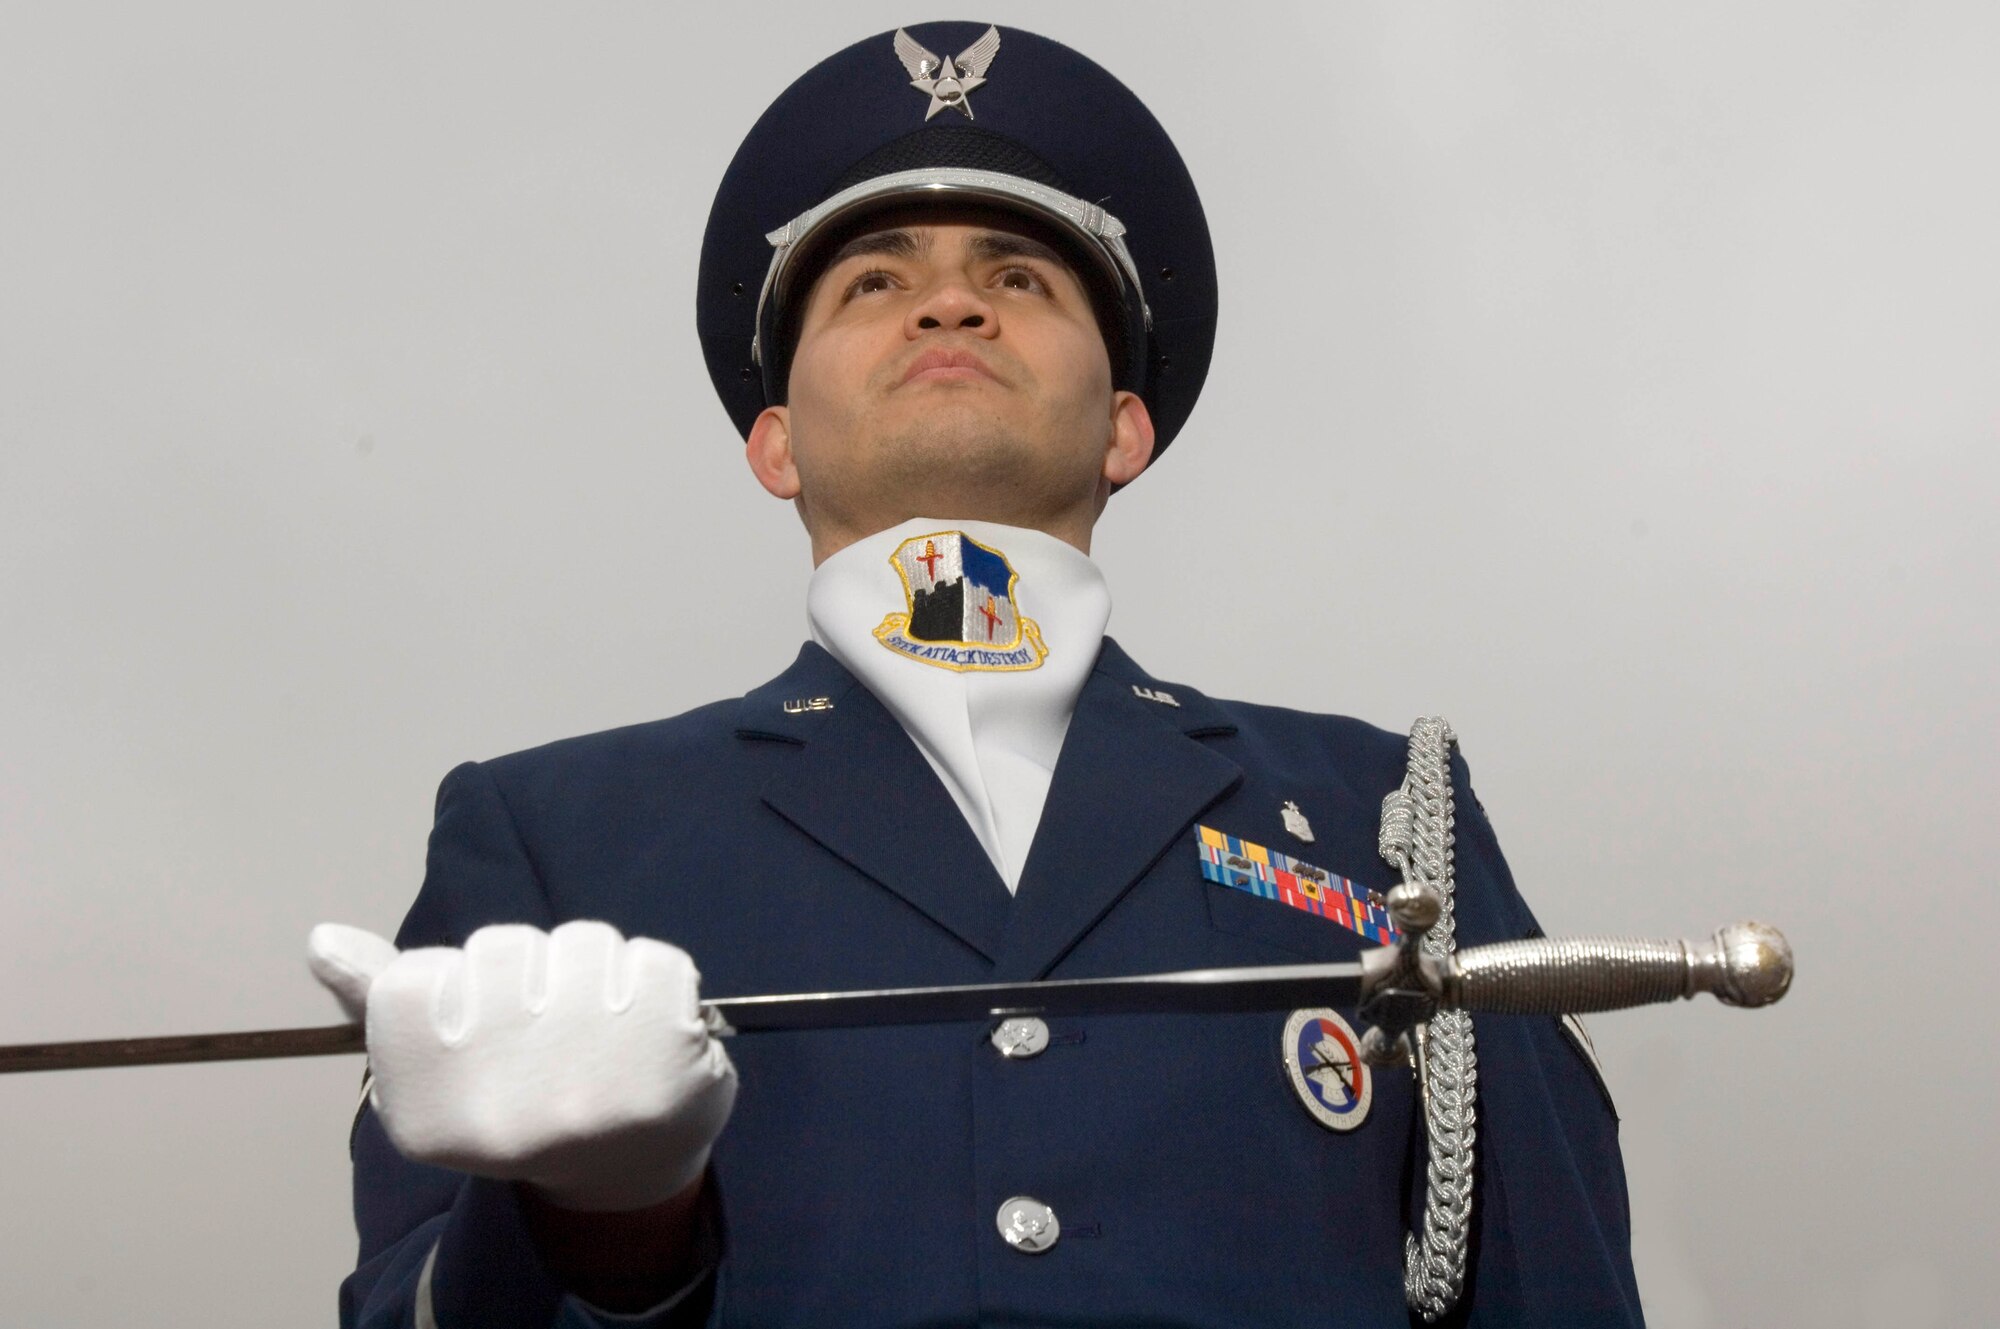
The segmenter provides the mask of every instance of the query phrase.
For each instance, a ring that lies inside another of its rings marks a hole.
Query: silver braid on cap
[[[1425,1201],[1419,1233],[1405,1235],[1405,1302],[1428,1323],[1441,1318],[1459,1298],[1464,1282],[1474,1182],[1477,1063],[1470,1015],[1462,1010],[1439,1011],[1416,1032],[1412,1050],[1425,1117],[1428,1158]],[[1419,718],[1411,730],[1407,771],[1402,786],[1385,797],[1378,845],[1383,858],[1399,870],[1405,883],[1430,889],[1441,903],[1440,915],[1421,942],[1424,953],[1440,958],[1453,953],[1455,929],[1453,891],[1454,808],[1449,755],[1456,736],[1441,717]]]

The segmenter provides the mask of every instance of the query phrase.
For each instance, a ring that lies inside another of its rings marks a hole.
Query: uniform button
[[[1031,1197],[1015,1196],[1003,1202],[996,1216],[996,1225],[1004,1240],[1015,1249],[1024,1253],[1037,1254],[1048,1251],[1060,1237],[1060,1225],[1054,1212],[1050,1207]]]
[[[990,1037],[992,1044],[1004,1056],[1011,1059],[1033,1058],[1043,1052],[1049,1044],[1050,1034],[1046,1023],[1037,1017],[1009,1018],[994,1029]]]

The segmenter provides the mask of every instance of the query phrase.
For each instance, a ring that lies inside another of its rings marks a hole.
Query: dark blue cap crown
[[[1141,101],[1108,72],[1073,50],[1029,31],[943,21],[867,38],[820,63],[788,87],[755,124],[728,167],[711,209],[702,250],[696,312],[704,356],[715,387],[738,430],[746,435],[761,409],[784,398],[789,315],[811,272],[812,244],[869,210],[928,199],[995,206],[1031,216],[1071,242],[1097,303],[1117,386],[1137,391],[1148,405],[1162,452],[1184,424],[1206,376],[1215,329],[1216,291],[1212,248],[1198,195],[1173,142]]]

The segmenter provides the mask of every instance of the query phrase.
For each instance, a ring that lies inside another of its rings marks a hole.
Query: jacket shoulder
[[[480,761],[493,778],[504,783],[561,771],[577,772],[599,767],[688,760],[709,753],[733,734],[737,700],[731,699],[708,703],[677,715],[569,737]]]
[[[1335,772],[1357,792],[1376,797],[1402,782],[1408,751],[1408,737],[1354,717],[1230,699],[1214,699],[1212,705],[1235,724],[1237,744],[1264,763],[1298,771],[1323,770]]]
[[[439,806],[484,787],[495,811],[503,811],[515,835],[544,866],[582,847],[631,835],[635,827],[663,825],[670,816],[697,820],[713,813],[717,801],[742,797],[758,783],[757,770],[744,760],[743,744],[733,738],[736,701],[718,701],[675,716],[567,738],[456,768],[440,787]]]
[[[1407,737],[1354,717],[1216,697],[1185,683],[1159,677],[1144,669],[1108,637],[1099,661],[1099,671],[1161,706],[1158,712],[1190,734],[1214,743],[1219,750],[1250,764],[1288,774],[1335,770],[1357,788],[1390,788],[1401,782],[1407,753]]]
[[[740,697],[715,701],[673,716],[563,739],[474,764],[500,791],[517,818],[541,815],[582,817],[591,810],[630,805],[641,791],[708,798],[745,790],[759,779],[760,762],[752,750],[785,746],[781,743],[744,743],[743,738],[801,740],[785,726],[804,727],[813,717],[808,711],[793,715],[786,699],[826,700],[825,694],[842,695],[852,681],[822,649],[808,641],[788,669]],[[748,723],[769,711],[778,722]]]
[[[1236,699],[1210,698],[1211,703],[1235,722],[1240,732],[1266,742],[1306,741],[1334,747],[1359,755],[1401,759],[1407,750],[1407,735],[1389,730],[1362,719],[1338,713],[1315,712]]]

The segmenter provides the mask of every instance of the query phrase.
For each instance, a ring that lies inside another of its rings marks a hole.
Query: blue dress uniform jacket
[[[807,644],[788,672],[738,701],[455,769],[441,786],[425,884],[397,939],[402,947],[459,943],[482,924],[596,918],[685,947],[714,995],[1097,976],[1191,967],[1352,959],[1365,943],[1339,924],[1203,880],[1193,828],[1204,823],[1384,890],[1396,880],[1375,849],[1380,801],[1403,777],[1405,738],[1347,719],[1218,700],[1149,677],[1108,639],[1079,700],[1017,896],[1011,898],[945,790],[895,719],[822,648]],[[1285,1012],[1232,1016],[1134,1016],[1050,1021],[1051,1046],[1031,1060],[1003,1059],[982,1024],[746,1035],[731,1042],[742,1092],[711,1166],[725,1233],[709,1322],[731,1326],[972,1325],[1326,1326],[1403,1324],[1402,1243],[1421,1198],[1423,1143],[1409,1072],[1381,1070],[1367,1121],[1346,1135],[1320,1127],[1295,1097],[1280,1059]],[[1478,1326],[1639,1324],[1616,1121],[1593,1071],[1549,1018],[1478,1017],[1480,1111],[1472,1264],[1455,1321]],[[507,1329],[604,1322],[557,1287],[537,1262],[509,1186],[405,1162],[364,1110],[353,1143],[360,1264],[341,1289],[343,1326],[413,1326],[419,1273],[435,1246],[431,1299],[440,1329]],[[1463,945],[1537,933],[1457,764],[1457,920]],[[1045,1254],[1026,1255],[1001,1240],[995,1212],[1017,1194],[1053,1207],[1062,1236]],[[1316,840],[1299,843],[1279,818],[1286,799],[1304,808]]]

